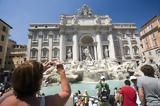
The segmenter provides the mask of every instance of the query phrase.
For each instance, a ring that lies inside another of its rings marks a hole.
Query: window
[[[33,35],[33,41],[37,41],[38,40],[38,36],[37,35]]]
[[[123,47],[124,53],[124,55],[129,55],[130,53],[129,47],[128,46],[124,46],[126,47]]]
[[[101,37],[102,41],[108,41],[108,36],[106,35],[102,35]]]
[[[43,41],[48,41],[48,36],[47,35],[43,35]]]
[[[0,46],[0,52],[4,51],[3,50],[3,46]]]
[[[139,47],[135,46],[134,45],[133,50],[134,55],[138,55],[138,48]]]
[[[156,37],[154,33],[152,35],[152,39],[155,39]]]
[[[146,37],[145,39],[146,49],[149,49],[150,47],[148,42],[148,38]]]
[[[158,56],[159,58],[160,56],[160,50],[159,48],[156,52],[156,53]]]
[[[31,56],[30,54],[31,58],[36,58],[38,54],[38,50],[36,49],[32,49],[31,52]]]
[[[41,57],[44,58],[48,58],[49,54],[49,53],[48,49],[44,48],[43,50],[42,48],[42,53]]]
[[[5,36],[3,34],[1,37],[1,41],[4,41],[5,40]]]
[[[72,42],[72,35],[68,35],[66,39],[67,42]]]
[[[6,31],[6,27],[4,25],[2,29],[5,33]]]
[[[157,46],[156,35],[153,33],[152,35],[153,47],[156,47]]]
[[[52,51],[53,54],[52,55],[53,58],[58,58],[59,56],[59,49],[58,48],[54,48]]]
[[[157,46],[157,42],[156,39],[153,39],[153,47],[156,47]]]

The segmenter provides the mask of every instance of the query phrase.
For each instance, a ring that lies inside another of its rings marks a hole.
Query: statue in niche
[[[125,55],[129,55],[130,53],[130,52],[128,47],[124,47],[124,53]]]
[[[69,48],[67,52],[67,57],[68,59],[72,58],[72,52],[70,48]]]
[[[138,48],[136,46],[134,49],[134,54],[138,55],[136,54],[138,54]]]
[[[85,60],[92,60],[93,59],[87,46],[83,51],[83,53],[84,53],[86,57]]]
[[[107,46],[104,50],[104,54],[105,58],[108,58],[109,56],[109,49],[108,51]]]

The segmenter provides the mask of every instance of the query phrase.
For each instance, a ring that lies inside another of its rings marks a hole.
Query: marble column
[[[53,35],[51,33],[49,36],[49,61],[53,60],[52,59],[52,53],[53,55],[52,51],[52,47],[53,39]]]
[[[110,54],[109,52],[110,58],[111,59],[113,60],[116,59],[115,56],[115,52],[114,41],[113,36],[110,32],[108,36],[109,42],[109,50]]]
[[[27,52],[27,60],[31,59],[30,58],[31,52],[30,54],[31,50],[31,46],[32,40],[32,35],[28,35],[28,39]]]
[[[78,61],[78,42],[77,33],[74,33],[73,38],[73,50],[72,48],[73,52],[72,50],[73,56],[73,61]]]
[[[60,32],[60,61],[62,61],[66,60],[66,52],[65,39],[64,32]]]
[[[97,60],[97,48],[95,44],[94,46],[94,50],[95,60]]]
[[[80,45],[79,50],[79,54],[80,52],[79,58],[80,56],[80,61],[82,61],[82,50],[80,49],[82,49]]]
[[[42,39],[43,35],[39,35],[38,44],[38,62],[41,62],[41,58],[42,46]]]
[[[122,39],[122,35],[119,35],[119,39],[120,49],[122,60],[122,61],[125,60],[124,54],[123,43]]]
[[[130,52],[131,58],[132,59],[134,59],[133,51],[132,47],[131,40],[130,36],[127,36],[127,39]]]
[[[98,55],[98,60],[102,60],[103,58],[102,49],[102,45],[100,35],[99,31],[96,36],[97,44],[97,49],[98,53],[97,51]]]

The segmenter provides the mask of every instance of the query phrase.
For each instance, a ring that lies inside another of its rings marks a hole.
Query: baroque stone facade
[[[39,24],[41,23],[34,24],[30,24],[29,30],[28,41],[27,59],[42,61],[50,60],[50,61],[57,58],[61,60],[62,61],[73,61],[94,60],[101,60],[106,59],[115,60],[120,62],[130,60],[135,60],[140,58],[139,53],[139,37],[136,30],[137,30],[136,25],[133,23],[112,23],[111,21],[112,19],[107,15],[101,15],[101,16],[94,14],[92,10],[86,5],[83,5],[81,9],[79,9],[77,13],[73,15],[61,15],[60,22],[61,23],[56,24],[52,23],[48,24]]]

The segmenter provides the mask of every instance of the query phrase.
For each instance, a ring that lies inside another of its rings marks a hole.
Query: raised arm
[[[60,81],[62,90],[59,94],[61,101],[59,102],[63,104],[61,105],[64,105],[66,103],[70,96],[71,92],[70,84],[69,83],[66,77],[66,75],[62,64],[58,64],[57,67],[57,72],[60,76],[61,82]]]
[[[54,64],[55,64],[57,68],[57,72],[60,76],[61,90],[58,94],[50,96],[47,96],[46,99],[46,106],[54,106],[52,105],[57,106],[64,106],[69,98],[71,94],[71,90],[69,82],[66,77],[65,71],[63,67],[63,65],[56,61]]]

